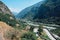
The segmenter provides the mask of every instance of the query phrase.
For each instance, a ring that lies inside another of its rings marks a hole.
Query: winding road
[[[46,28],[45,26],[43,29],[43,31],[45,31],[48,36],[51,40],[56,40]],[[29,25],[38,26],[40,26],[32,23],[28,23]],[[54,27],[54,29],[55,29],[55,28]]]
[[[43,29],[43,31],[45,31],[48,36],[51,40],[56,40],[50,33],[47,29]]]

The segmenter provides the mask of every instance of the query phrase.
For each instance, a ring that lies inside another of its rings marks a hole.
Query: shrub
[[[31,32],[26,32],[28,33],[24,33],[21,38],[21,40],[37,40],[37,38],[35,34]]]
[[[30,29],[31,33],[35,27],[33,26],[31,26]]]
[[[6,14],[0,13],[0,21],[1,21],[5,22],[11,26],[14,26],[12,27],[16,26],[16,23],[18,23],[14,17],[8,14]],[[11,20],[10,17],[13,17],[14,19],[15,20]]]
[[[38,31],[38,32],[40,36],[42,31],[43,33],[42,27],[44,26],[40,25]]]

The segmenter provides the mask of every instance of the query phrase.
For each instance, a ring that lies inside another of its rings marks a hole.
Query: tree
[[[43,30],[43,26],[41,25],[40,25],[38,30],[38,34],[41,35],[41,32],[43,32],[42,28]]]
[[[33,31],[34,27],[35,26],[31,26],[30,29],[30,31]]]

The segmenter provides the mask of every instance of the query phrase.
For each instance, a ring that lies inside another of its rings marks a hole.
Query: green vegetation
[[[18,28],[21,29],[25,29],[27,25],[26,25],[21,21],[19,20],[20,27]]]
[[[51,32],[59,36],[60,36],[60,28],[56,28],[58,29],[51,30]]]
[[[15,28],[20,29],[24,29],[26,25],[25,25],[20,21],[16,20],[14,16],[7,14],[0,13],[0,21],[2,21]],[[20,24],[19,25],[17,28],[16,24]]]
[[[0,21],[1,21],[5,22],[11,26],[14,26],[12,27],[16,26],[17,21],[15,19],[16,18],[14,18],[10,15],[8,14],[6,14],[0,13]],[[10,17],[12,17],[13,19],[10,19]]]
[[[47,40],[51,40],[44,31],[43,31],[40,36],[42,39]]]
[[[32,30],[36,27],[32,26],[30,28],[31,33],[32,32],[34,31]]]
[[[43,35],[40,36],[40,37],[45,40],[52,40],[45,34]]]
[[[26,32],[28,33],[24,33],[21,38],[21,40],[37,40],[37,38],[34,33],[30,32]]]
[[[41,25],[40,24],[38,31],[38,32],[40,36],[42,31],[43,32],[42,28],[44,27]]]
[[[38,33],[41,38],[45,40],[51,40],[49,38],[42,29],[43,29],[43,25],[40,25],[38,31]]]

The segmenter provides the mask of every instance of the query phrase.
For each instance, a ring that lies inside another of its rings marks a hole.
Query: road
[[[52,34],[54,37],[60,39],[60,37],[58,35],[54,34]]]
[[[48,36],[51,40],[56,40],[50,33],[47,29],[43,29],[43,31],[45,31]]]
[[[46,28],[47,27],[42,26],[44,27],[43,30],[44,31],[45,31],[48,36],[51,40],[56,40]],[[27,23],[30,25],[35,26],[40,26],[32,23],[31,23]],[[54,29],[55,29],[55,28],[54,27]]]

